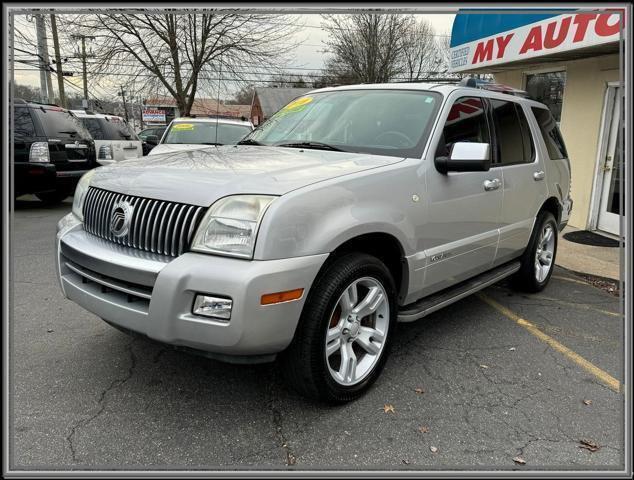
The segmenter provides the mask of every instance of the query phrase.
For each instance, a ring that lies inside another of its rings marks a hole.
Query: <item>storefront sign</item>
[[[166,123],[166,113],[164,110],[152,109],[144,109],[142,112],[142,118],[143,122],[154,123]]]
[[[525,15],[529,23],[517,27],[519,14],[514,13],[502,14],[460,14],[456,16],[464,15],[471,24],[478,25],[471,17],[475,15],[484,19],[481,21],[483,37],[464,42],[468,36],[472,37],[478,33],[471,31],[466,36],[464,32],[466,22],[455,22],[452,36],[450,62],[450,72],[466,71],[485,66],[508,63],[515,61],[615,42],[619,40],[621,13],[589,13],[570,13],[553,16],[533,23],[534,15]],[[486,22],[496,23],[499,33],[485,36],[491,29]],[[516,28],[503,30],[505,22],[516,25]]]

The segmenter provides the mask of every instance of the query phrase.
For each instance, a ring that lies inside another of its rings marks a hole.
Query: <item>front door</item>
[[[609,120],[606,124],[607,146],[606,155],[598,175],[603,175],[597,228],[616,235],[620,235],[620,217],[625,214],[621,210],[621,202],[620,202],[623,143],[622,106],[622,87],[608,87],[615,89],[614,100],[608,104],[607,112]]]
[[[426,174],[428,205],[427,221],[419,235],[425,239],[423,295],[429,294],[452,285],[491,268],[497,249],[503,191],[502,186],[502,172],[492,170],[487,172],[450,172],[446,174],[439,173],[432,165],[428,167]],[[491,133],[484,103],[481,98],[472,96],[456,98],[447,115],[442,135],[438,142],[436,156],[447,156],[455,142],[466,142],[491,143]],[[486,185],[496,178],[498,187],[488,189]]]

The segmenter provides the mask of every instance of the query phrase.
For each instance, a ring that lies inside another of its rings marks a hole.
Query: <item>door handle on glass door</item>
[[[498,189],[501,185],[501,181],[497,178],[496,178],[489,180],[485,180],[483,184],[486,191],[490,191]]]
[[[545,172],[543,171],[537,171],[539,172],[534,172],[533,175],[534,180],[537,181],[543,180],[545,176]]]

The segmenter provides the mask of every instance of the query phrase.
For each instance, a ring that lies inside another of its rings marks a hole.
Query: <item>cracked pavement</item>
[[[473,295],[419,322],[399,325],[391,356],[379,380],[367,394],[354,403],[335,407],[309,403],[285,387],[275,364],[250,366],[230,365],[179,352],[142,337],[129,337],[63,297],[54,274],[54,224],[72,207],[70,198],[62,206],[46,208],[29,199],[17,201],[13,235],[13,315],[11,324],[11,368],[10,465],[13,470],[152,469],[238,469],[503,470],[619,470],[623,468],[624,394],[615,393],[587,372]],[[605,312],[620,312],[619,299],[592,286],[554,278],[543,294],[527,295],[513,292],[506,283],[491,286],[485,293],[612,376],[623,382],[623,318]],[[602,446],[596,453],[579,447],[581,439],[588,439]],[[396,413],[384,413],[383,404],[393,404]],[[561,268],[556,276],[579,278]],[[516,465],[513,457],[524,457],[527,465]]]

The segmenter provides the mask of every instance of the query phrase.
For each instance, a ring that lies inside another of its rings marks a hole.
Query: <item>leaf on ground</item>
[[[512,347],[508,349],[510,350],[508,351],[516,351],[516,347]]]
[[[438,448],[434,446],[430,446],[430,450],[432,453],[436,453],[438,452]]]
[[[406,465],[408,465],[411,463],[406,459],[402,459],[402,463]]]
[[[47,333],[52,333],[55,331],[52,329],[47,329]]]
[[[590,452],[594,452],[598,451],[601,447],[601,446],[597,444],[597,443],[587,439],[582,439],[578,442],[582,443],[579,446],[579,448],[583,448],[589,450]]]
[[[419,430],[420,433],[428,433],[429,431],[429,427],[425,426],[420,426],[418,430]]]
[[[488,369],[489,367],[489,366],[482,364],[479,366],[484,369]]]
[[[415,393],[419,394],[423,394],[424,392],[424,390],[423,389],[419,387],[419,388],[414,389]]]
[[[513,461],[517,464],[521,465],[525,465],[526,463],[526,462],[522,457],[516,456],[518,457],[513,458]]]
[[[584,399],[583,402],[586,405],[590,405],[592,404],[592,400],[588,399]]]
[[[287,465],[290,466],[295,465],[296,463],[296,458],[293,454],[289,453],[287,455]]]
[[[393,405],[391,404],[385,404],[383,408],[384,413],[395,413],[395,410]]]

